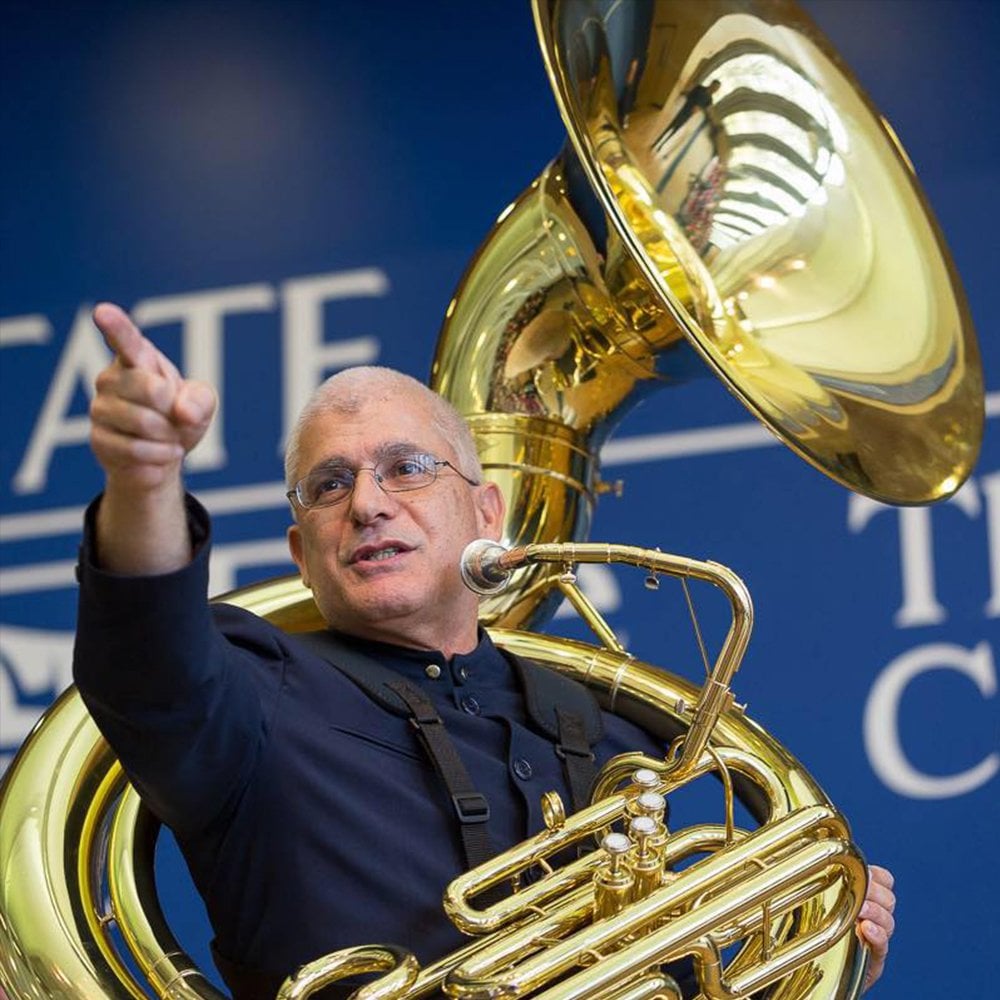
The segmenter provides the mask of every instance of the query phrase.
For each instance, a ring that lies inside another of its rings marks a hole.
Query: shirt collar
[[[507,660],[494,644],[486,631],[480,627],[478,631],[479,642],[470,652],[453,656],[450,661],[440,650],[422,650],[355,636],[331,629],[340,641],[410,679],[427,679],[434,680],[448,678],[457,686],[474,679],[478,685],[488,684],[492,686],[510,682],[511,668]]]

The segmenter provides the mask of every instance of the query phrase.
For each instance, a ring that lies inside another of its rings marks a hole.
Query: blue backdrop
[[[189,2],[7,3],[2,38],[0,351],[2,595],[0,663],[0,751],[5,765],[41,710],[66,683],[75,607],[72,573],[80,512],[102,480],[85,444],[88,388],[105,355],[87,316],[92,303],[107,298],[129,307],[185,371],[218,382],[223,404],[213,435],[191,461],[189,483],[216,514],[215,590],[287,571],[279,449],[290,411],[330,369],[375,358],[425,379],[440,319],[463,267],[501,208],[529,183],[564,140],[525,4],[494,2]],[[997,650],[1000,607],[1000,369],[991,294],[998,264],[997,147],[992,68],[1000,37],[1000,8],[987,0],[814,0],[806,4],[901,136],[939,218],[968,292],[983,349],[988,397],[986,442],[974,477],[952,501],[932,510],[892,511],[852,497],[752,430],[750,418],[710,379],[654,398],[630,416],[604,452],[605,475],[626,480],[626,497],[602,501],[591,537],[652,546],[727,562],[746,578],[754,595],[759,625],[735,689],[752,714],[804,760],[848,817],[865,852],[898,874],[899,926],[880,997],[910,998],[942,992],[953,997],[982,997],[997,976]],[[636,578],[606,573],[587,580],[594,598],[641,656],[692,677],[700,671],[694,643],[662,608],[672,588],[654,599]],[[172,902],[191,941],[203,934],[196,906]]]

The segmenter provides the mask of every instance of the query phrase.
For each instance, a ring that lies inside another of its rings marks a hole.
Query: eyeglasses
[[[288,499],[304,510],[335,505],[347,499],[353,492],[358,474],[362,471],[370,472],[378,486],[387,493],[413,491],[429,486],[436,480],[440,468],[447,466],[471,486],[481,485],[462,473],[447,460],[437,460],[433,455],[422,453],[411,453],[384,458],[372,467],[351,468],[343,465],[332,465],[316,469],[298,481],[293,489],[285,493]]]

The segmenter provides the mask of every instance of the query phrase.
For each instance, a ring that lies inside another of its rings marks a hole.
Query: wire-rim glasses
[[[354,469],[346,465],[334,464],[320,467],[299,480],[286,494],[290,502],[305,510],[331,506],[341,503],[352,494],[359,472],[370,472],[378,486],[386,493],[408,492],[430,486],[437,478],[441,467],[448,467],[471,486],[481,485],[466,476],[450,462],[426,453],[407,453],[384,458],[372,467],[361,467]]]

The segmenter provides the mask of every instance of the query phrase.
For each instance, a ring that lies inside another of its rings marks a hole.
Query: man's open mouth
[[[364,546],[356,551],[350,562],[355,563],[388,560],[400,554],[407,552],[409,548],[400,543],[387,543],[389,544]]]

